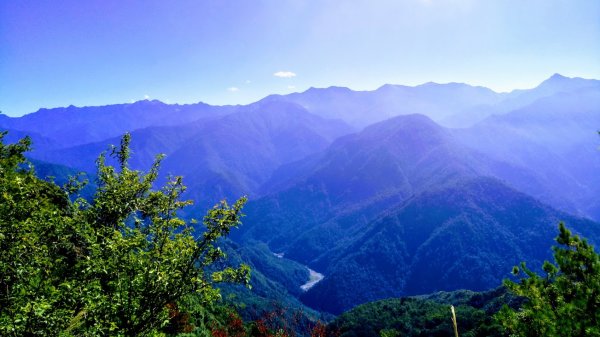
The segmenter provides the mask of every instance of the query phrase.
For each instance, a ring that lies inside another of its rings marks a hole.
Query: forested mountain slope
[[[507,293],[506,289],[501,287],[496,289],[484,292],[461,291],[445,292],[439,292],[426,296],[421,296],[387,299],[360,305],[337,317],[329,326],[329,330],[338,332],[341,337],[380,337],[382,331],[387,331],[389,335],[412,336],[448,336],[453,329],[450,317],[450,305],[456,306],[457,324],[460,335],[483,337],[504,336],[504,331],[492,317],[504,304],[508,304],[512,307],[519,305],[520,301]]]
[[[323,272],[327,277],[301,297],[307,304],[330,312],[339,313],[361,303],[393,296],[423,294],[441,290],[469,289],[474,290],[486,290],[500,284],[509,274],[513,266],[525,260],[531,266],[541,266],[543,261],[551,257],[551,247],[558,222],[565,221],[569,227],[591,239],[600,238],[600,224],[581,218],[577,218],[556,210],[491,178],[475,178],[450,186],[425,192],[405,202],[358,231],[348,233],[348,240],[339,244],[320,257],[316,264],[324,267]]]
[[[286,183],[278,184],[278,191],[248,204],[246,226],[233,236],[241,239],[252,238],[266,241],[274,250],[286,250],[293,257],[308,263],[335,242],[343,238],[349,229],[365,224],[388,208],[426,190],[450,184],[457,180],[485,175],[500,176],[512,170],[511,166],[491,159],[462,145],[451,132],[422,115],[399,116],[371,126],[361,132],[340,138],[317,158],[307,158],[308,163],[293,164],[303,168],[296,176]],[[531,176],[526,170],[515,171],[514,175],[525,181]],[[325,231],[326,235],[312,229],[324,224],[328,226],[318,228]]]
[[[148,169],[158,154],[166,154],[162,167],[163,176],[170,174],[183,176],[188,187],[187,197],[195,200],[200,207],[193,214],[198,217],[204,210],[223,198],[234,199],[243,195],[257,196],[260,187],[279,166],[324,150],[335,138],[353,131],[347,124],[339,120],[327,120],[312,114],[296,104],[278,102],[272,103],[259,103],[238,107],[233,113],[220,117],[205,118],[174,126],[155,126],[137,129],[132,132],[132,168]],[[92,143],[53,150],[39,151],[31,153],[33,158],[69,166],[87,172],[95,172],[95,160],[99,154],[120,141],[119,136]],[[71,139],[77,140],[77,134],[70,134]]]

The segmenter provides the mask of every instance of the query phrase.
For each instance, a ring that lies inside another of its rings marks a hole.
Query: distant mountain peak
[[[444,87],[463,86],[470,86],[468,85],[463,83],[455,82],[441,83],[430,81],[419,85],[416,86],[419,87]]]
[[[365,128],[362,132],[357,135],[363,139],[373,141],[380,143],[384,139],[392,144],[396,144],[400,138],[404,142],[408,142],[420,146],[426,144],[430,145],[443,143],[449,141],[449,135],[445,129],[426,116],[421,114],[410,114],[406,115],[402,115],[391,118],[382,122],[376,123]]]
[[[434,82],[430,81],[416,86],[416,88],[428,88],[451,89],[471,88],[476,89],[483,89],[487,91],[492,91],[492,90],[488,88],[483,86],[473,85],[467,83],[457,82],[452,82],[442,83]]]
[[[421,87],[436,86],[440,86],[441,84],[436,82],[430,81],[427,82],[416,86]]]
[[[142,99],[144,100],[139,100],[133,103],[135,105],[164,105],[165,103],[157,99],[151,99],[153,100],[147,99]]]
[[[396,85],[392,84],[384,84],[382,85],[378,88],[375,90],[379,91],[377,90],[390,89],[396,87]]]
[[[311,86],[312,87],[310,87],[302,93],[312,93],[317,92],[323,90],[323,88],[319,88]]]
[[[326,89],[334,90],[345,91],[353,91],[350,88],[342,86],[330,86]]]
[[[425,127],[429,128],[433,130],[442,130],[443,128],[426,115],[416,113],[412,114],[402,115],[396,116],[382,122],[376,123],[372,125],[367,127],[365,130],[373,128],[385,127],[402,128],[411,129],[417,127]]]
[[[312,87],[312,86],[302,93],[308,93],[329,92],[352,92],[353,90],[347,87],[339,86],[330,86],[326,88],[322,88]]]
[[[409,87],[404,85],[394,84],[385,84],[374,90],[380,92],[389,91],[393,91],[398,89],[402,89],[411,88]]]
[[[550,77],[542,82],[537,88],[542,88],[548,90],[570,90],[597,85],[600,81],[591,79],[587,79],[579,77],[569,77],[556,73]]]
[[[542,82],[539,86],[546,85],[559,85],[565,83],[566,83],[570,80],[572,80],[573,79],[562,75],[558,73],[555,73],[550,77]]]
[[[558,73],[556,73],[552,75],[549,79],[550,80],[560,80],[569,79],[569,78]]]

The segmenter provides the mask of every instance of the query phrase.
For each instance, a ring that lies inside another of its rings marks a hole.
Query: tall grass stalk
[[[454,307],[452,304],[450,308],[451,310],[452,316],[452,320],[454,331],[455,337],[459,337],[457,326],[456,316]]]

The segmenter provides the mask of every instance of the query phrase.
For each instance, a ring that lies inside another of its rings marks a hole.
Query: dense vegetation
[[[38,179],[31,168],[27,167],[23,153],[31,148],[28,137],[15,144],[4,145],[1,141],[5,133],[0,133],[0,334],[8,336],[37,335],[112,335],[133,336],[155,334],[167,328],[186,303],[209,304],[220,296],[213,284],[227,281],[248,282],[250,270],[245,266],[207,269],[225,256],[216,245],[217,241],[240,223],[241,209],[245,200],[241,199],[231,206],[223,202],[209,211],[204,219],[205,231],[194,236],[191,227],[177,216],[177,211],[190,203],[179,198],[184,189],[181,179],[175,178],[159,191],[151,189],[158,173],[159,157],[148,173],[130,170],[127,164],[129,157],[129,135],[123,137],[121,145],[111,152],[120,165],[116,167],[105,165],[105,155],[98,158],[97,191],[90,202],[80,198],[71,203],[68,196],[81,188],[81,182],[73,180],[62,189],[52,183]]]
[[[521,309],[516,310],[505,307],[497,317],[511,333],[520,336],[600,336],[600,256],[586,240],[574,235],[561,223],[556,241],[560,245],[553,247],[556,265],[546,261],[543,266],[544,276],[538,275],[526,267],[525,263],[521,263],[521,268],[515,267],[514,274],[518,276],[521,272],[525,275],[518,283],[509,280],[505,281],[506,286],[517,295],[525,297],[526,301]]]
[[[359,223],[369,217],[368,210],[354,210],[357,221],[340,217],[316,227],[299,236],[289,252],[294,257],[304,255],[314,269],[325,274],[326,278],[309,291],[301,295],[303,302],[312,307],[338,314],[359,304],[386,298],[428,293],[433,291],[461,289],[484,290],[498,286],[514,265],[526,259],[534,267],[551,257],[551,246],[555,231],[554,224],[564,219],[578,232],[592,238],[600,236],[600,226],[596,223],[560,212],[491,178],[474,178],[439,187],[420,194],[382,213],[378,219],[363,225]],[[296,216],[280,217],[279,228],[299,220]],[[326,252],[315,254],[312,247],[318,247]],[[281,208],[271,211],[271,216],[275,217]],[[307,259],[312,253],[318,257],[313,261]],[[330,242],[332,237],[338,237],[337,242]],[[254,224],[251,217],[247,223]],[[283,201],[279,204],[290,204]]]
[[[341,337],[367,337],[390,336],[450,336],[453,328],[450,318],[450,304],[455,305],[460,336],[504,336],[503,329],[493,318],[493,314],[505,303],[510,303],[513,307],[519,302],[503,289],[499,288],[491,291],[480,293],[468,291],[458,291],[446,293],[438,293],[425,297],[407,297],[382,300],[361,305],[339,316],[328,326],[329,330],[339,332]]]
[[[600,256],[586,240],[574,235],[560,222],[559,233],[556,239],[558,245],[553,247],[555,264],[546,261],[542,267],[545,275],[541,276],[527,268],[523,262],[520,268],[515,267],[514,275],[525,274],[518,282],[506,279],[505,286],[488,292],[457,291],[436,293],[424,296],[389,299],[360,305],[336,318],[328,327],[330,331],[336,331],[344,336],[448,336],[452,330],[449,305],[455,305],[460,336],[600,336]]]

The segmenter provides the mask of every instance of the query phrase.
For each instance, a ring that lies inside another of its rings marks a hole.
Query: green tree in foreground
[[[210,210],[204,219],[205,230],[194,238],[192,226],[177,217],[177,211],[192,202],[179,200],[184,188],[181,178],[176,178],[157,191],[151,188],[158,176],[160,156],[147,174],[129,169],[129,135],[124,136],[120,146],[110,153],[118,162],[117,168],[105,164],[105,154],[98,158],[98,190],[90,202],[81,199],[71,202],[68,194],[77,191],[82,185],[74,180],[62,189],[52,183],[38,179],[27,164],[23,154],[31,148],[28,137],[15,144],[5,145],[1,142],[6,133],[0,133],[0,336],[42,335],[68,336],[73,335],[107,335],[134,336],[155,334],[168,324],[170,312],[179,311],[185,297],[193,294],[203,303],[211,303],[220,296],[212,284],[220,282],[249,282],[249,269],[245,265],[235,268],[217,268],[215,263],[225,257],[216,244],[219,239],[228,235],[231,228],[239,225],[244,197],[231,206],[224,202]]]
[[[559,245],[553,248],[556,265],[546,261],[543,266],[544,276],[540,276],[530,270],[522,262],[521,269],[515,267],[513,272],[516,276],[521,272],[526,275],[518,283],[507,280],[504,282],[507,288],[519,296],[527,298],[521,309],[515,310],[505,307],[497,314],[497,318],[504,327],[514,336],[600,336],[600,257],[586,240],[572,235],[562,222],[559,226],[560,232],[556,240]]]

